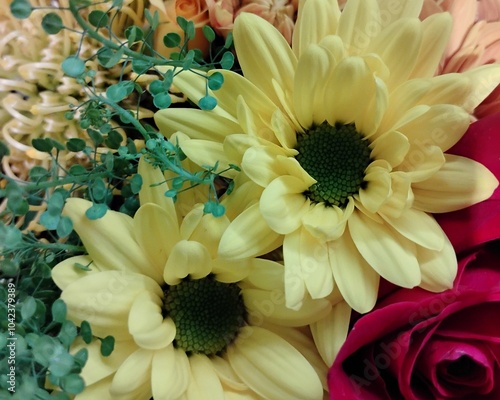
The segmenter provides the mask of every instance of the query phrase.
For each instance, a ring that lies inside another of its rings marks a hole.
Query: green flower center
[[[337,206],[342,208],[347,205],[349,196],[355,195],[364,184],[365,170],[371,161],[370,156],[371,150],[369,146],[370,142],[360,133],[356,131],[354,124],[337,124],[333,126],[325,122],[320,125],[312,127],[307,133],[297,135],[297,149],[299,154],[295,157],[300,164],[317,182],[309,188],[304,194],[314,202],[320,203],[322,202],[329,206]]]
[[[245,324],[246,310],[238,285],[233,283],[228,284],[216,281],[212,274],[205,278],[196,280],[183,280],[179,284],[168,287],[165,291],[164,309],[166,313],[174,322],[176,326],[176,336],[174,342],[174,346],[181,348],[188,353],[202,353],[208,355],[213,355],[222,352],[236,337],[241,327]]]

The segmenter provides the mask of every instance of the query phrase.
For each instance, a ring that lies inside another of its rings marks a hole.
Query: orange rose
[[[182,30],[176,22],[177,17],[181,16],[195,24],[196,31],[195,38],[189,41],[188,48],[191,49],[199,48],[204,54],[208,54],[209,43],[203,35],[202,29],[209,21],[207,3],[203,0],[150,0],[150,11],[153,13],[158,10],[160,23],[155,32],[154,43],[154,48],[156,52],[168,58],[172,52],[179,51],[175,48],[167,48],[163,42],[163,37],[170,32],[177,33],[181,36],[181,44],[184,39],[184,34]]]

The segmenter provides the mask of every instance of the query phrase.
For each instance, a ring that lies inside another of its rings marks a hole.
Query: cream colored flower
[[[78,324],[85,320],[89,321],[94,334],[99,337],[113,335],[116,340],[115,350],[109,358],[102,358],[95,344],[90,346],[90,359],[83,372],[87,389],[75,399],[117,399],[128,398],[137,400],[212,399],[237,398],[260,399],[322,399],[323,387],[319,374],[326,376],[326,366],[315,352],[310,336],[292,328],[315,322],[330,312],[329,301],[308,301],[300,311],[292,311],[285,306],[283,289],[283,265],[269,260],[253,258],[230,261],[217,257],[219,239],[229,224],[229,219],[203,215],[202,208],[196,208],[179,224],[172,200],[165,197],[166,183],[151,187],[165,179],[159,170],[142,161],[138,169],[144,181],[140,196],[141,205],[134,218],[110,210],[102,219],[90,221],[84,216],[90,202],[80,199],[68,199],[63,214],[70,216],[89,255],[68,258],[53,269],[53,279],[62,290],[61,297],[68,305],[68,317]],[[89,265],[90,271],[75,269],[75,263]]]
[[[456,273],[456,259],[452,246],[430,213],[458,210],[488,198],[499,182],[487,169],[472,160],[444,153],[462,137],[470,123],[470,114],[500,81],[500,66],[485,66],[459,74],[433,76],[446,45],[451,26],[449,13],[436,14],[422,22],[418,18],[423,1],[378,2],[374,0],[349,0],[341,14],[335,1],[307,0],[300,9],[291,49],[278,31],[264,20],[251,14],[241,14],[236,21],[234,32],[236,51],[244,76],[222,70],[225,81],[221,89],[210,93],[219,101],[214,111],[186,110],[179,116],[176,110],[163,110],[155,114],[157,125],[167,137],[179,129],[193,139],[182,144],[184,153],[199,165],[212,165],[219,160],[221,170],[231,163],[241,167],[242,172],[235,177],[235,189],[226,201],[231,224],[222,237],[218,255],[235,259],[263,254],[283,244],[287,306],[299,309],[307,292],[314,298],[326,297],[337,287],[349,305],[361,312],[369,311],[375,303],[380,276],[402,287],[420,286],[437,292],[451,286]],[[176,85],[195,101],[205,95],[204,77],[184,72],[177,75]]]

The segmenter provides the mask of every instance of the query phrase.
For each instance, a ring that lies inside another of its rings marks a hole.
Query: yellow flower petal
[[[252,259],[235,260],[231,260],[217,259],[213,260],[212,265],[212,273],[216,275],[216,280],[220,282],[229,283],[239,282],[246,278],[251,268],[252,261],[259,259],[250,258]]]
[[[178,399],[185,393],[190,382],[190,369],[189,360],[184,351],[176,349],[171,345],[165,348],[154,352],[152,363],[151,377],[152,387],[152,394],[155,399]]]
[[[148,399],[152,397],[151,380],[151,367],[154,351],[142,349],[138,349],[125,360],[119,368],[114,377],[110,389],[111,395],[119,398],[134,399]]]
[[[203,214],[199,222],[195,227],[188,239],[203,244],[210,253],[211,258],[216,258],[217,253],[220,240],[223,234],[231,222],[226,215],[215,217],[211,214]]]
[[[100,271],[92,261],[92,259],[88,256],[74,256],[66,259],[56,265],[52,270],[52,279],[61,290],[64,290],[67,286],[81,278],[93,273],[96,273]],[[86,266],[91,270],[89,271],[84,270],[75,266],[76,263]]]
[[[340,349],[344,343],[348,333],[351,313],[351,308],[345,301],[341,301],[333,306],[331,312],[324,318],[312,324],[311,325],[311,331],[317,348],[326,365],[332,365],[334,360]]]
[[[397,131],[388,131],[373,140],[370,147],[372,148],[371,157],[375,159],[379,159],[387,161],[391,167],[396,167],[403,161],[408,152],[410,145],[407,137],[403,134]]]
[[[290,327],[297,327],[307,325],[324,317],[330,312],[331,306],[327,300],[323,299],[306,301],[302,307],[298,310],[289,309],[285,304],[285,295],[277,287],[273,291],[256,289],[246,288],[241,291],[247,310],[249,313],[249,320],[251,325],[259,325],[263,319],[270,323]]]
[[[391,177],[389,171],[385,168],[377,166],[368,166],[364,180],[366,183],[366,187],[359,189],[359,200],[368,211],[372,213],[376,213],[384,203],[392,194],[391,185]]]
[[[368,264],[387,280],[397,285],[408,288],[414,287],[420,284],[421,280],[421,276],[416,254],[416,245],[397,233],[391,231],[389,227],[384,224],[376,223],[359,212],[354,212],[351,217],[348,223],[349,230],[352,239],[356,247]]]
[[[159,285],[149,277],[135,273],[115,271],[105,271],[97,273],[92,273],[68,285],[60,296],[68,306],[68,318],[78,324],[85,320],[91,324],[93,333],[100,338],[112,335],[118,340],[130,339],[127,324],[129,311],[136,295],[144,291],[149,291],[161,297],[162,291]]]
[[[285,236],[283,243],[283,251],[285,266],[286,264],[284,278],[285,286],[286,304],[288,308],[298,310],[303,305],[303,301],[306,289],[304,279],[302,272],[302,267],[300,255],[300,246],[302,229],[297,229],[296,231]]]
[[[135,299],[131,307],[128,319],[128,327],[130,334],[134,337],[134,341],[142,348],[153,350],[163,349],[171,344],[175,337],[176,329],[174,322],[169,318],[164,318],[162,314],[162,307],[163,303],[162,298],[156,294],[149,292],[141,292]]]
[[[220,381],[209,358],[204,355],[198,354],[194,354],[190,356],[189,361],[191,369],[191,378],[185,395],[186,399],[200,399],[215,400],[224,399],[224,392]]]
[[[273,180],[282,175],[286,174],[286,170],[280,161],[277,157],[279,155],[284,155],[284,153],[279,149],[269,146],[254,146],[246,150],[242,160],[241,167],[242,169],[250,179],[260,186],[267,187]]]
[[[412,186],[415,197],[414,207],[423,211],[434,213],[448,212],[458,210],[480,202],[490,197],[491,195],[498,186],[498,180],[488,169],[481,164],[467,158],[453,155],[445,154],[446,162],[440,170],[429,179],[422,182],[414,183]]]
[[[343,210],[336,206],[327,206],[323,203],[319,203],[311,204],[309,210],[302,218],[303,225],[312,236],[323,241],[334,240],[343,234],[347,221],[354,208],[354,201],[349,201],[345,209]]]
[[[194,241],[180,240],[173,248],[164,269],[164,279],[167,284],[172,285],[178,284],[181,280],[189,275],[194,279],[199,279],[208,275],[211,271],[211,258],[207,248],[200,243]]]
[[[219,255],[221,258],[234,259],[240,259],[248,257],[254,257],[265,254],[279,246],[283,240],[281,235],[270,229],[260,212],[258,202],[248,208],[232,221],[222,237],[219,246]]]
[[[317,374],[307,360],[293,347],[279,336],[259,327],[244,327],[233,345],[228,348],[227,355],[230,364],[243,381],[258,394],[265,398],[276,400],[293,400],[321,399],[323,395],[322,385]]]
[[[109,392],[109,388],[111,384],[113,376],[109,376],[105,378],[92,384],[88,384],[85,381],[85,390],[81,393],[75,396],[74,400],[93,400],[97,399],[104,400],[113,400]]]
[[[357,250],[348,232],[336,240],[328,243],[328,252],[331,268],[334,278],[343,297],[350,307],[360,313],[365,313],[370,311],[374,306],[377,299],[379,283],[379,276],[375,270],[364,260]]]
[[[389,1],[382,0],[384,1],[378,1],[380,8],[380,13],[382,17],[383,17],[381,21],[383,26],[386,26],[401,18],[415,17],[419,17],[422,7],[425,0],[415,0],[409,1],[405,0]]]
[[[457,261],[456,254],[450,242],[446,236],[443,248],[439,251],[435,251],[422,248],[418,248],[417,250],[422,276],[422,281],[419,286],[426,290],[433,292],[440,292],[452,288],[457,272]]]
[[[287,234],[296,230],[301,224],[302,217],[309,209],[310,200],[303,195],[303,192],[308,189],[308,185],[305,185],[303,181],[293,176],[288,176],[284,175],[271,182],[265,189],[262,194],[260,201],[260,209],[262,216],[266,221],[271,229],[281,234]]]
[[[192,140],[183,141],[181,148],[188,158],[203,168],[213,168],[218,162],[218,168],[215,172],[220,172],[228,169],[231,162],[227,157],[226,153],[224,152],[222,143],[212,142],[214,141],[192,139]],[[231,178],[234,177],[237,172],[230,168],[229,170],[221,173],[221,175]]]

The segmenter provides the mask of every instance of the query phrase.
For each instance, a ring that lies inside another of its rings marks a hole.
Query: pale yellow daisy
[[[307,292],[314,298],[326,297],[336,285],[348,304],[361,313],[369,311],[375,303],[380,276],[402,287],[420,286],[437,292],[451,286],[457,269],[453,248],[430,213],[453,211],[487,199],[499,182],[487,169],[472,160],[444,153],[462,137],[470,122],[470,113],[500,81],[500,65],[491,65],[456,74],[433,77],[447,42],[451,26],[449,13],[435,14],[423,21],[418,19],[423,0],[378,1],[374,0],[349,0],[341,13],[336,1],[308,0],[301,4],[291,48],[274,27],[256,16],[243,13],[235,22],[234,41],[243,76],[222,70],[225,82],[221,89],[209,93],[219,101],[214,110],[163,110],[155,114],[157,125],[167,137],[179,129],[192,138],[181,145],[187,156],[199,165],[213,165],[217,160],[222,169],[231,163],[241,167],[234,190],[227,200],[231,224],[222,237],[219,249],[219,256],[236,259],[261,254],[283,242],[287,306],[298,309]],[[184,71],[176,76],[175,84],[195,101],[204,96],[206,83],[203,77]]]
[[[283,266],[275,261],[253,258],[231,261],[217,257],[217,247],[221,236],[229,223],[229,219],[203,215],[202,208],[196,208],[179,224],[172,200],[164,196],[166,184],[150,186],[163,181],[162,173],[141,160],[139,171],[145,182],[140,194],[141,205],[134,218],[109,210],[102,219],[88,220],[84,213],[91,203],[83,199],[69,198],[63,212],[70,217],[89,255],[68,258],[53,269],[53,279],[62,290],[61,297],[68,305],[68,317],[79,325],[84,319],[90,322],[94,335],[101,338],[111,335],[116,339],[115,351],[107,358],[100,355],[97,341],[89,346],[89,360],[83,371],[87,389],[75,399],[132,399],[137,400],[220,399],[323,399],[327,367],[316,352],[311,338],[295,328],[319,320],[330,312],[331,307],[327,300],[311,300],[298,312],[285,307]],[[75,268],[75,263],[89,266],[90,272]]]

